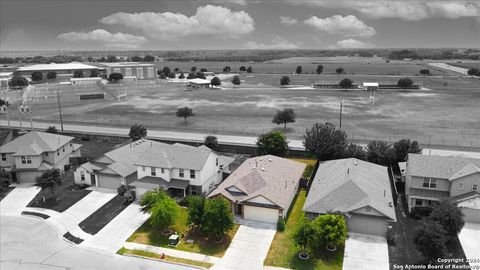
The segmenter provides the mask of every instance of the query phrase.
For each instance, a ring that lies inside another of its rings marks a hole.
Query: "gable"
[[[243,191],[234,186],[229,186],[231,187],[226,188],[227,191],[235,193],[244,193]]]
[[[259,195],[255,197],[245,201],[243,202],[254,203],[260,204],[273,205],[277,205],[263,196],[261,195]]]
[[[359,209],[352,210],[351,213],[363,214],[364,215],[381,216],[385,216],[385,215],[381,213],[372,207],[367,205],[367,206],[359,208]]]

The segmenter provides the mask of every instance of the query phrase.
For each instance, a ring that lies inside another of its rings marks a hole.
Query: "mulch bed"
[[[79,223],[79,227],[84,231],[90,234],[94,235],[99,231],[125,209],[129,204],[125,204],[123,196],[117,195],[114,197],[100,208],[89,216],[86,219]]]
[[[22,210],[21,215],[28,215],[35,216],[39,217],[43,219],[47,219],[51,216],[41,213],[34,212],[28,211],[23,211]]]

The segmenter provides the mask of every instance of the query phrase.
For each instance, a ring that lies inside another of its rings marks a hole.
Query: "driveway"
[[[12,269],[19,270],[34,269],[49,270],[72,269],[83,269],[110,270],[114,269],[145,270],[161,269],[170,270],[194,270],[194,268],[155,261],[123,256],[112,254],[107,254],[82,248],[67,243],[47,224],[41,220],[33,217],[17,216],[1,216],[0,223],[0,269]]]
[[[35,186],[31,183],[25,183],[19,184],[0,202],[0,215],[20,215],[29,202],[34,198],[41,189]]]
[[[347,240],[345,242],[345,246],[343,266],[343,270],[384,270],[389,268],[388,246],[385,238],[380,236],[367,235],[365,234],[349,233]]]
[[[480,224],[476,223],[466,223],[458,236],[464,251],[465,255],[468,259],[480,259],[480,244],[478,240],[480,239]],[[480,261],[475,263],[470,263],[471,269],[480,269]]]
[[[134,202],[126,208],[95,235],[80,244],[80,246],[92,248],[105,251],[112,254],[116,253],[121,248],[128,237],[148,219],[149,215],[142,212],[138,203]]]
[[[215,270],[263,270],[263,263],[275,234],[276,232],[276,225],[272,224],[249,221],[247,221],[242,225],[240,226],[225,254],[218,263],[217,263],[210,269]]]

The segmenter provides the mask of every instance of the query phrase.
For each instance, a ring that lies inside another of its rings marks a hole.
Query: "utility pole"
[[[342,127],[342,118],[343,102],[345,100],[341,100],[340,103],[340,114],[339,129],[343,128]]]
[[[55,89],[57,94],[57,100],[59,112],[60,120],[62,134],[64,132],[63,123],[62,115],[61,110],[60,98],[58,89]]]

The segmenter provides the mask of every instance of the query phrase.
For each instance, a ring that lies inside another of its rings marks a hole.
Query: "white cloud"
[[[345,40],[341,40],[336,43],[336,46],[333,46],[333,48],[349,49],[358,48],[370,48],[374,47],[374,45],[370,43],[368,43],[353,39],[343,39]]]
[[[408,21],[416,21],[431,18],[445,18],[454,19],[464,17],[476,17],[480,16],[480,1],[447,1],[425,0],[412,0],[408,1],[400,0],[390,0],[374,1],[370,0],[362,1],[341,1],[319,0],[286,0],[289,2],[295,4],[301,3],[329,8],[354,10],[363,14],[371,18],[379,19],[380,18],[399,18]]]
[[[298,23],[298,20],[287,16],[281,16],[280,19],[281,24],[287,25],[288,26],[293,25]]]
[[[245,47],[248,49],[256,49],[260,50],[273,49],[295,49],[299,46],[289,41],[282,37],[276,37],[273,39],[271,44],[258,43],[253,41],[246,42]]]
[[[330,17],[324,18],[319,18],[314,16],[304,21],[304,23],[313,27],[319,31],[329,34],[338,34],[342,35],[346,37],[360,37],[367,38],[377,34],[374,28],[365,24],[364,22],[358,19],[354,15],[343,16],[339,15],[335,15]]]
[[[236,38],[242,35],[250,33],[255,29],[254,25],[254,21],[249,14],[243,11],[232,11],[231,9],[219,6],[207,5],[197,9],[195,15],[189,17],[185,14],[168,12],[160,13],[151,12],[131,13],[119,12],[100,19],[100,22],[111,25],[118,24],[137,29],[141,29],[146,35],[162,39],[175,39],[186,36],[209,36],[221,38],[227,37]]]
[[[96,29],[88,32],[71,32],[65,33],[58,35],[58,38],[71,42],[75,42],[90,41],[99,42],[109,47],[131,49],[137,48],[148,40],[142,36],[137,36],[129,34],[119,33],[112,33],[104,29]]]

